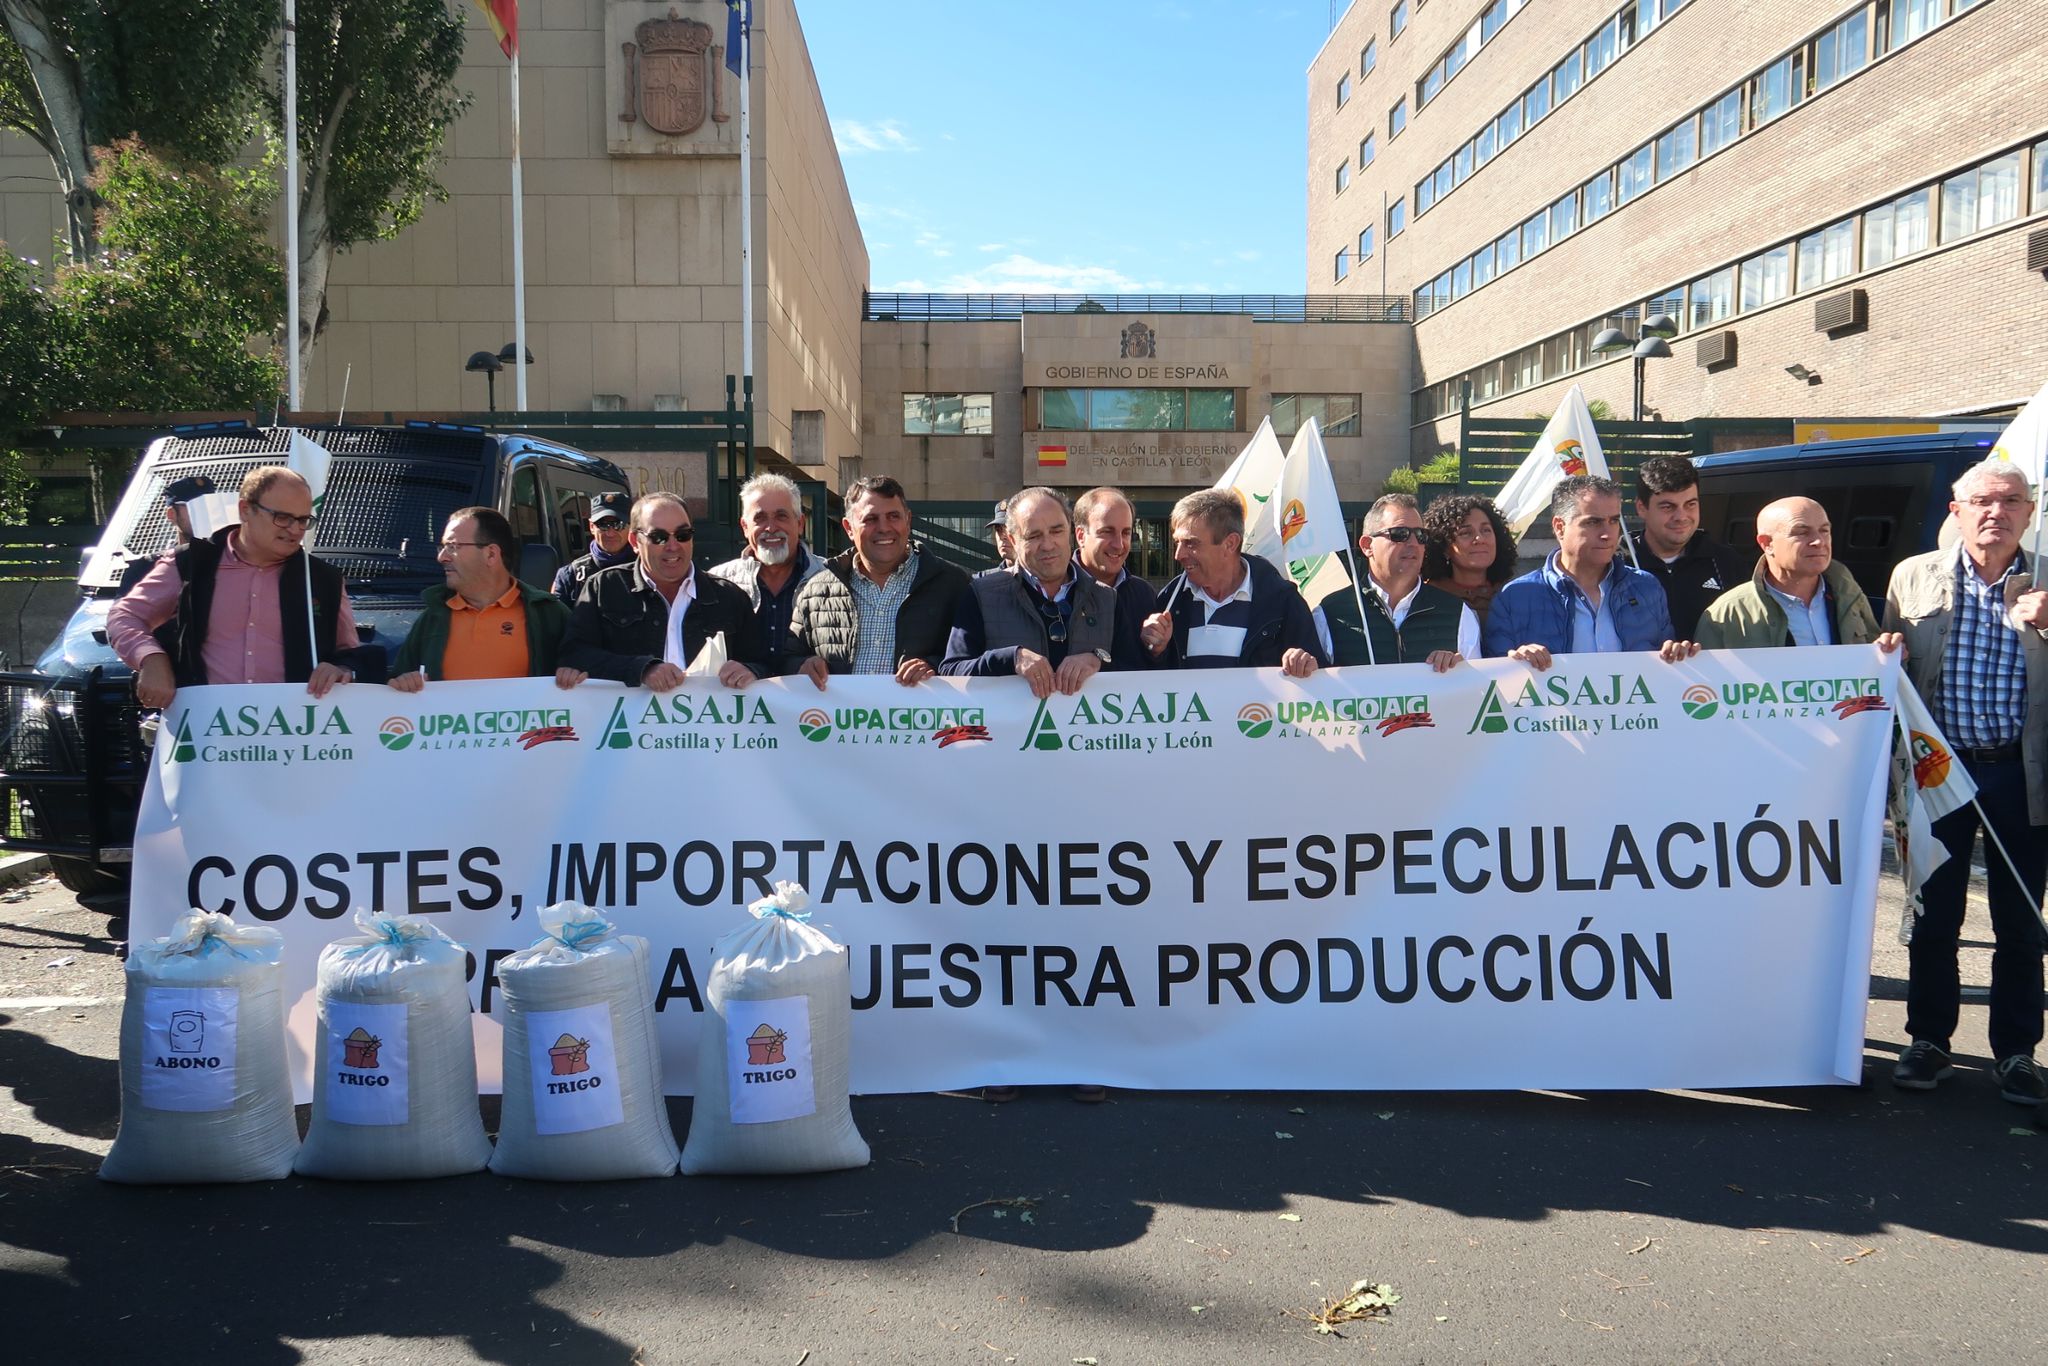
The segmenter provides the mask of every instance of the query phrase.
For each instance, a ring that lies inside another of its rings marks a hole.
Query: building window
[[[1474,168],[1472,144],[1468,142],[1460,147],[1453,157],[1453,185],[1460,184],[1470,177]]]
[[[1336,105],[1340,110],[1349,100],[1351,92],[1351,79],[1348,72],[1340,77],[1336,92]]]
[[[1495,138],[1496,124],[1490,120],[1479,132],[1474,140],[1475,162],[1476,166],[1484,166],[1495,156]]]
[[[1687,326],[1686,294],[1683,286],[1679,286],[1647,301],[1644,312],[1646,318],[1662,315],[1670,317],[1682,332]]]
[[[1583,82],[1581,50],[1576,48],[1550,74],[1550,83],[1553,104],[1561,104],[1581,87]]]
[[[1578,229],[1578,194],[1575,189],[1553,203],[1549,210],[1550,226],[1550,238],[1553,243],[1561,241]]]
[[[1495,248],[1491,243],[1479,249],[1472,258],[1475,288],[1491,281],[1495,273]]]
[[[1349,271],[1347,251],[1340,248],[1334,255],[1334,280],[1340,282],[1347,278]]]
[[[1653,180],[1653,146],[1646,143],[1617,165],[1616,206],[1624,204],[1651,187]]]
[[[1153,431],[1186,429],[1186,391],[1175,389],[1133,389],[1095,389],[1089,391],[1090,430],[1134,430]]]
[[[1416,183],[1414,191],[1417,217],[1427,212],[1432,205],[1435,197],[1434,190],[1435,178],[1433,174]]]
[[[1455,299],[1460,298],[1469,293],[1472,287],[1470,258],[1466,258],[1454,266],[1451,272],[1451,297]]]
[[[1613,173],[1610,168],[1586,183],[1581,192],[1584,209],[1584,222],[1589,225],[1605,217],[1614,208],[1613,187]]]
[[[1549,244],[1547,211],[1541,211],[1527,219],[1521,226],[1521,255],[1525,261],[1546,249]]]
[[[1445,79],[1445,62],[1440,59],[1425,75],[1417,86],[1418,108],[1425,106],[1440,92]]]
[[[992,394],[945,394],[905,393],[903,397],[903,435],[993,435]]]
[[[1584,45],[1586,78],[1590,80],[1600,74],[1617,57],[1618,37],[1618,24],[1616,19],[1610,18],[1594,36]]]
[[[1859,9],[1816,39],[1812,64],[1812,87],[1814,91],[1824,90],[1839,80],[1859,70],[1867,63],[1869,34],[1867,11]]]
[[[1826,227],[1801,239],[1797,248],[1797,288],[1801,291],[1815,289],[1855,272],[1855,220],[1849,219]]]
[[[1448,270],[1433,281],[1434,308],[1439,309],[1448,305],[1452,299],[1452,274]]]
[[[1371,165],[1375,156],[1375,135],[1369,132],[1359,144],[1358,161],[1359,169],[1363,170]]]
[[[1195,389],[1188,391],[1187,412],[1187,429],[1193,431],[1236,431],[1235,391],[1230,389]]]
[[[2038,213],[2048,209],[2048,141],[2043,141],[2035,144],[2032,150],[2033,186],[2031,203],[2033,211]]]
[[[1335,169],[1335,185],[1336,193],[1341,195],[1348,187],[1350,176],[1350,167],[1348,162],[1338,163]]]
[[[1695,329],[1707,327],[1733,315],[1734,303],[1735,267],[1728,267],[1692,283],[1689,290],[1690,326]]]
[[[1791,254],[1788,246],[1778,246],[1742,263],[1740,277],[1740,308],[1744,313],[1788,297],[1790,290]]]
[[[1787,112],[1798,103],[1801,95],[1801,54],[1794,54],[1778,60],[1751,81],[1751,106],[1750,127],[1759,127]]]
[[[1863,237],[1863,268],[1870,269],[1925,249],[1928,244],[1930,190],[1922,189],[1900,197],[1890,203],[1867,211],[1864,216]]]
[[[1701,115],[1700,156],[1708,156],[1738,139],[1741,134],[1742,91],[1737,90],[1729,92],[1706,108]]]
[[[1880,0],[1880,5],[1888,11],[1891,48],[1910,42],[1924,34],[1939,21],[1941,14],[1941,0]]]
[[[1549,83],[1547,77],[1528,89],[1520,102],[1523,106],[1524,116],[1523,120],[1525,128],[1532,128],[1546,116],[1550,109]]]
[[[1393,105],[1389,112],[1390,140],[1400,134],[1405,128],[1407,117],[1406,101],[1404,97]]]
[[[1481,15],[1480,26],[1480,42],[1483,44],[1491,39],[1505,23],[1508,17],[1509,7],[1508,0],[1493,0]]]
[[[1494,245],[1497,273],[1503,274],[1520,263],[1520,241],[1519,230],[1512,230],[1498,238]]]
[[[1656,177],[1660,182],[1669,179],[1685,169],[1696,159],[1696,119],[1689,118],[1659,137],[1656,144]]]
[[[1941,188],[1941,241],[1948,242],[1997,225],[2020,215],[2020,153],[2015,151],[1944,181]]]
[[[1433,175],[1434,191],[1434,198],[1439,199],[1448,194],[1454,186],[1453,163],[1449,159],[1437,168]]]
[[[1374,249],[1374,229],[1369,226],[1359,232],[1357,246],[1357,260],[1362,263],[1373,255]]]
[[[1044,430],[1085,430],[1087,426],[1087,389],[1045,389],[1040,392],[1040,427]]]
[[[1498,131],[1497,136],[1498,146],[1503,150],[1514,142],[1522,133],[1522,104],[1518,101],[1506,109],[1499,117],[1497,124]]]
[[[1418,321],[1428,316],[1433,311],[1431,287],[1428,283],[1416,288],[1413,295],[1413,311]]]
[[[1397,199],[1388,207],[1386,238],[1390,241],[1401,233],[1405,227],[1407,212],[1405,199]]]
[[[1370,74],[1376,68],[1376,39],[1370,39],[1361,52],[1360,71],[1361,76]]]
[[[1390,41],[1399,37],[1407,25],[1408,19],[1408,0],[1397,0],[1390,10]]]
[[[1271,417],[1276,436],[1291,437],[1311,418],[1316,420],[1322,433],[1327,436],[1359,436],[1360,394],[1273,394]]]

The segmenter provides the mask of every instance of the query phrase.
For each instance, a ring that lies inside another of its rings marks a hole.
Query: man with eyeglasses
[[[394,662],[390,686],[401,692],[419,693],[429,681],[543,677],[557,674],[556,659],[571,613],[553,595],[521,584],[510,570],[520,546],[508,520],[494,508],[476,506],[457,510],[448,520],[437,550],[446,583],[423,592],[423,606]],[[581,676],[557,681],[562,687],[582,681]]]
[[[1424,662],[1439,674],[1480,653],[1480,627],[1475,613],[1457,596],[1422,583],[1421,572],[1426,546],[1421,514],[1416,498],[1406,494],[1387,494],[1375,501],[1363,520],[1359,548],[1366,556],[1367,575],[1361,593],[1339,592],[1326,597],[1316,612],[1332,663],[1340,666]],[[1363,597],[1366,616],[1360,619],[1359,599]]]
[[[684,684],[687,669],[713,636],[723,633],[727,658],[717,677],[726,687],[743,688],[765,672],[758,627],[745,591],[724,580],[695,573],[691,554],[695,528],[683,499],[671,492],[643,494],[631,507],[629,540],[637,556],[633,562],[602,570],[588,581],[575,606],[562,645],[556,682],[569,688],[592,676],[667,693]]]
[[[259,466],[245,476],[239,489],[239,522],[160,561],[108,612],[108,642],[135,673],[136,700],[149,709],[167,708],[179,688],[206,684],[303,682],[316,699],[354,678],[354,654],[360,644],[341,572],[304,551],[301,543],[315,520],[310,490],[301,476],[282,466]],[[313,610],[310,634],[306,604],[309,573]],[[165,644],[154,633],[168,626]]]
[[[2020,544],[2036,512],[2033,491],[2021,469],[1996,456],[1968,469],[1955,483],[1949,508],[1961,533],[1958,545],[1906,558],[1894,567],[1882,625],[1905,636],[1908,675],[1977,788],[1977,800],[1934,821],[1933,833],[1950,855],[1925,884],[1910,943],[1906,1030],[1912,1042],[1893,1070],[1896,1087],[1930,1091],[1954,1074],[1950,1052],[1961,1000],[1957,952],[1978,829],[1988,824],[1983,860],[1994,940],[1988,1008],[1988,1037],[2001,1096],[2016,1105],[2039,1105],[2048,1093],[2032,1054],[2043,1036],[2043,931],[2039,914],[2048,862],[2042,827],[2048,824],[2048,592],[2037,586],[2041,566],[2030,563]],[[2004,855],[1989,848],[1994,834]]]
[[[1071,517],[1065,497],[1049,487],[1031,487],[1008,499],[1009,532],[1016,563],[1007,571],[979,575],[959,604],[940,671],[950,676],[1014,676],[1023,678],[1035,698],[1076,694],[1092,675],[1115,661],[1119,621],[1116,595],[1074,564]],[[1136,641],[1123,641],[1125,658],[1135,653]]]
[[[586,582],[601,570],[632,562],[636,554],[628,540],[628,520],[632,500],[626,493],[612,492],[597,495],[590,500],[588,525],[591,535],[589,551],[558,570],[552,584],[552,592],[565,608],[572,609]]]

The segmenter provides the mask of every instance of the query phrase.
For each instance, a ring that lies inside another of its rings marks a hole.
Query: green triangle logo
[[[1489,682],[1477,714],[1467,733],[1503,734],[1507,732],[1509,727],[1497,685]]]
[[[1040,700],[1020,750],[1059,751],[1065,747],[1052,718],[1047,700]]]
[[[175,763],[188,763],[196,760],[196,747],[193,741],[189,721],[189,714],[180,715],[170,760]]]
[[[614,709],[600,738],[599,748],[630,750],[633,746],[633,736],[625,716],[625,698],[615,700]]]

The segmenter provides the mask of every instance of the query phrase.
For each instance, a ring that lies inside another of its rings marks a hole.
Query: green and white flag
[[[1286,567],[1268,547],[1277,548],[1277,535],[1267,511],[1269,502],[1280,480],[1285,454],[1268,418],[1264,418],[1251,440],[1212,487],[1216,490],[1234,493],[1244,508],[1245,537],[1242,549],[1246,555],[1264,555],[1281,568]]]
[[[1312,609],[1331,594],[1350,586],[1351,578],[1342,559],[1350,539],[1317,421],[1310,417],[1298,431],[1285,458],[1279,480],[1268,506],[1277,553],[1268,554],[1292,579]]]
[[[2033,562],[2034,580],[2037,585],[2048,581],[2040,562],[2044,530],[2040,503],[2045,472],[2048,468],[2048,383],[2030,400],[1994,443],[1990,458],[2007,461],[2025,475],[2036,499],[2035,515],[2026,540],[2026,547]]]
[[[317,517],[322,509],[332,458],[328,450],[296,429],[292,433],[287,465],[307,482],[311,496],[313,513]],[[308,528],[303,543],[309,550],[314,540],[314,528]]]
[[[1574,383],[1526,459],[1494,500],[1511,531],[1519,537],[1540,518],[1547,517],[1551,496],[1557,484],[1566,477],[1585,475],[1612,478],[1581,387]]]

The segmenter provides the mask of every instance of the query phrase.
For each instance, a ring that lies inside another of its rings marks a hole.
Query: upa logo
[[[1239,731],[1248,738],[1257,739],[1263,738],[1271,733],[1274,723],[1274,710],[1266,703],[1254,702],[1243,706],[1236,717]]]
[[[1806,678],[1724,683],[1719,690],[1722,716],[1736,720],[1841,719],[1867,712],[1889,712],[1878,678]]]
[[[1555,454],[1563,474],[1567,477],[1576,477],[1586,475],[1590,469],[1585,458],[1582,443],[1575,439],[1568,438],[1559,442],[1555,450]]]
[[[1713,689],[1703,684],[1693,684],[1685,689],[1681,696],[1681,707],[1690,718],[1703,720],[1711,718],[1719,709],[1719,700]]]
[[[413,744],[416,733],[413,723],[405,717],[393,716],[385,720],[378,729],[378,740],[383,747],[392,751],[403,751]]]
[[[799,732],[808,740],[815,743],[823,742],[829,738],[833,729],[830,717],[823,709],[811,708],[802,712],[797,719]]]

